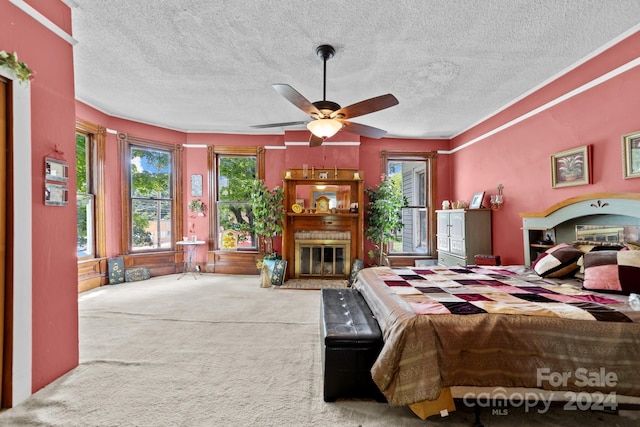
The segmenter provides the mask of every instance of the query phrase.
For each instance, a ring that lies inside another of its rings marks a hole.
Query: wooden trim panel
[[[263,258],[264,254],[256,252],[240,251],[210,251],[208,254],[208,260],[206,272],[226,274],[234,274],[257,275],[259,272],[256,264],[258,260]]]
[[[92,259],[78,261],[78,293],[84,292],[101,286],[107,283],[107,258],[96,258]]]
[[[539,212],[520,213],[520,218],[541,218],[546,217],[558,210],[569,205],[587,200],[596,199],[621,199],[640,200],[640,193],[610,192],[600,192],[598,193],[593,193],[576,196],[562,201],[555,204],[543,211]]]

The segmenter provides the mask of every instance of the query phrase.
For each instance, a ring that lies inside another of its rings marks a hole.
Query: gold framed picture
[[[551,166],[552,188],[590,184],[590,145],[587,145],[556,153],[551,156]]]
[[[623,175],[625,179],[630,178],[635,178],[640,177],[640,131],[622,136],[623,168]]]

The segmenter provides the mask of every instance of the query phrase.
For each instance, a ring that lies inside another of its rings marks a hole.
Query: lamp
[[[343,124],[337,120],[333,119],[318,119],[312,121],[307,124],[307,128],[316,136],[324,139],[329,138],[335,135],[343,126]]]
[[[492,195],[491,194],[490,199],[491,209],[495,210],[499,210],[502,206],[503,202],[503,196],[502,192],[504,188],[502,184],[499,184],[497,188],[498,194]]]

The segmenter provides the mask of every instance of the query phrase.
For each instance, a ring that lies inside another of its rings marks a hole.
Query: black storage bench
[[[324,390],[324,401],[332,402],[339,398],[371,398],[381,402],[387,401],[373,381],[370,371],[381,350],[383,343],[382,334],[376,320],[361,294],[356,289],[349,288],[345,289],[321,289],[321,332],[323,348],[322,358],[323,362]]]

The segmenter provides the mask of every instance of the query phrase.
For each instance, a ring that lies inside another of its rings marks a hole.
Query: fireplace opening
[[[350,268],[350,249],[351,245],[349,232],[305,231],[296,233],[295,244],[295,278],[314,277],[331,278],[348,277]],[[309,239],[312,235],[315,238]]]

